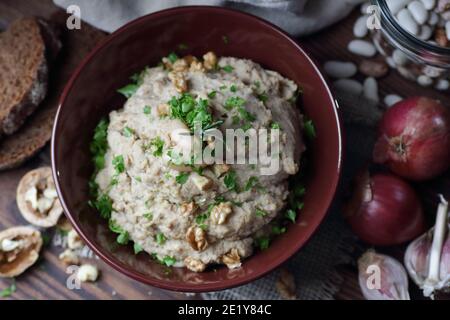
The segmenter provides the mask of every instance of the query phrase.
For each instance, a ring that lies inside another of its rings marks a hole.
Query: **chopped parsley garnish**
[[[242,127],[243,131],[245,132],[252,128],[252,125],[249,123],[245,123]]]
[[[231,85],[230,87],[230,91],[234,93],[237,91],[237,87],[235,85]]]
[[[164,143],[164,141],[159,137],[154,137],[150,142],[150,146],[153,147],[153,156],[157,157],[161,157],[163,153]]]
[[[134,130],[128,127],[125,127],[123,133],[124,136],[127,137],[132,137],[134,134]]]
[[[228,73],[230,73],[235,69],[231,66],[229,65],[225,65],[227,66],[222,67],[222,70]]]
[[[147,114],[151,114],[151,107],[147,105],[143,108],[143,110],[144,114],[149,115]]]
[[[140,177],[135,177],[135,180],[139,182],[142,182],[142,178]]]
[[[243,106],[246,102],[244,99],[236,96],[237,97],[232,97],[228,98],[225,102],[225,109],[230,110],[236,107],[238,108]]]
[[[224,90],[228,87],[225,85],[223,85],[219,87],[220,90]]]
[[[290,209],[286,211],[285,217],[294,223],[296,222],[297,214],[294,210]]]
[[[197,225],[199,225],[200,228],[205,229],[206,229],[205,221],[209,218],[209,213],[205,213],[198,215],[195,217],[195,221]]]
[[[274,226],[272,228],[272,233],[276,235],[279,235],[284,233],[288,230],[287,229],[286,227]]]
[[[223,36],[222,37],[222,41],[226,44],[230,43],[229,42],[229,40],[227,36],[225,35]]]
[[[145,218],[150,221],[153,220],[153,214],[151,213],[146,213],[142,216]]]
[[[162,245],[166,242],[166,238],[164,234],[162,233],[157,233],[155,237],[155,241],[156,241],[158,245]]]
[[[237,181],[236,172],[233,170],[231,170],[227,172],[224,177],[224,183],[228,190],[238,192],[238,188]]]
[[[168,256],[166,256],[161,260],[161,264],[162,263],[169,267],[173,266],[176,262],[176,259],[174,257]]]
[[[267,102],[268,98],[268,95],[264,92],[262,93],[257,95],[258,100],[259,100],[264,103]]]
[[[112,165],[113,165],[115,169],[117,174],[123,173],[125,170],[125,165],[123,155],[117,155],[119,156],[115,156],[112,161]]]
[[[281,129],[281,128],[280,124],[276,122],[272,122],[271,125],[271,129],[279,129],[277,130]]]
[[[188,172],[182,172],[184,173],[180,173],[177,177],[176,175],[176,181],[177,183],[182,185],[182,184],[186,183],[189,177],[190,173]]]
[[[259,185],[259,179],[256,177],[253,176],[249,178],[246,184],[245,183],[244,191],[248,191]]]
[[[270,238],[268,237],[262,237],[255,239],[255,243],[257,247],[261,250],[265,250],[269,248],[270,244]]]
[[[93,161],[95,166],[96,172],[104,168],[105,164],[105,160],[104,157],[106,152],[108,148],[107,136],[108,122],[106,119],[102,119],[96,127],[94,131],[94,136],[92,141],[90,145],[90,150],[93,157]]]
[[[125,232],[119,234],[116,240],[117,242],[118,243],[124,245],[128,244],[129,240],[129,234],[126,230]]]
[[[116,239],[117,243],[124,245],[126,245],[129,241],[129,233],[121,228],[114,220],[110,219],[109,222],[109,229],[113,232],[118,234],[117,238]]]
[[[111,198],[106,194],[101,195],[97,200],[91,202],[95,209],[99,211],[101,217],[105,219],[109,219],[113,210]]]
[[[213,91],[208,94],[208,98],[212,99],[216,97],[217,92],[215,91]]]
[[[312,121],[313,120],[307,120],[305,121],[304,122],[304,129],[306,136],[310,139],[314,139],[316,136],[316,132],[315,127]]]
[[[256,120],[256,117],[245,109],[246,108],[241,107],[238,107],[238,110],[241,116],[244,120],[252,122]]]
[[[239,124],[241,120],[239,116],[235,115],[233,115],[232,118],[232,124],[235,125]]]
[[[15,292],[17,288],[16,287],[15,281],[13,278],[11,285],[0,291],[0,297],[4,298],[9,297]]]
[[[125,86],[117,90],[117,91],[123,95],[127,98],[129,98],[136,92],[139,87],[137,84],[129,84]]]
[[[258,208],[256,208],[255,212],[256,216],[261,217],[265,217],[268,213],[265,211]]]
[[[143,249],[141,245],[135,242],[133,246],[134,252],[134,254],[137,254],[143,251]]]
[[[167,57],[167,58],[170,62],[171,63],[173,64],[174,63],[179,59],[178,55],[175,53],[174,52],[170,53]]]

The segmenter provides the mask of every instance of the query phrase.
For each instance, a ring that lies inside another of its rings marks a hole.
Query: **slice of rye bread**
[[[22,18],[13,22],[6,32],[0,33],[0,136],[12,134],[17,131],[27,118],[39,105],[43,100],[47,92],[48,80],[48,63],[55,58],[61,47],[61,43],[59,39],[57,30],[44,20],[36,18]]]
[[[28,118],[23,126],[14,134],[0,139],[0,170],[4,170],[14,168],[20,165],[25,161],[33,156],[43,148],[51,138],[52,127],[60,96],[66,83],[69,79],[72,73],[81,61],[94,47],[98,43],[107,35],[87,24],[83,23],[82,29],[75,32],[68,31],[63,33],[63,40],[64,46],[60,53],[50,74],[48,95],[37,110]],[[57,30],[64,30],[67,16],[65,12],[61,11],[54,15],[51,20],[51,24],[58,26]]]

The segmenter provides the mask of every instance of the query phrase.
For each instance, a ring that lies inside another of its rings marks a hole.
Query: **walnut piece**
[[[212,207],[210,218],[212,223],[219,225],[224,224],[227,218],[232,212],[232,204],[229,202],[224,202]]]
[[[201,191],[205,191],[211,189],[212,185],[213,187],[213,182],[210,178],[203,176],[200,175],[196,173],[192,173],[191,176],[192,181],[197,188]]]
[[[184,74],[180,72],[178,72],[172,71],[174,72],[169,72],[168,76],[177,91],[177,92],[182,93],[186,92],[188,88],[187,81],[185,78]]]
[[[203,56],[204,61],[203,64],[206,70],[211,70],[215,68],[217,64],[218,59],[215,53],[210,51],[211,52],[208,52],[204,55]]]
[[[164,103],[163,104],[159,104],[157,107],[157,113],[159,117],[168,116],[170,113],[170,106],[168,104]]]
[[[61,253],[58,258],[63,262],[68,265],[76,265],[80,264],[80,260],[78,254],[77,256],[76,252],[70,249],[67,249]]]
[[[206,266],[204,263],[199,260],[195,259],[191,257],[187,257],[184,261],[185,264],[188,269],[195,272],[202,272],[205,270]]]
[[[78,280],[82,282],[94,282],[97,280],[99,273],[98,269],[96,266],[88,264],[83,264],[85,265],[80,266],[78,270],[76,275]]]
[[[68,248],[73,250],[76,249],[82,248],[84,245],[83,241],[74,229],[73,229],[69,231],[67,237],[67,242]]]
[[[188,230],[186,234],[186,240],[194,250],[199,251],[203,251],[208,247],[208,243],[206,237],[206,233],[202,228],[195,226],[191,226]]]
[[[192,202],[186,203],[181,204],[181,207],[180,207],[182,215],[187,216],[194,214],[198,207],[194,201],[190,201]]]
[[[241,266],[241,262],[238,250],[236,248],[232,248],[227,254],[223,255],[221,259],[224,264],[230,269],[235,269],[240,267]]]
[[[289,271],[285,269],[281,269],[280,272],[279,276],[276,282],[276,288],[278,292],[283,299],[289,300],[293,300],[297,298],[296,295],[296,289],[295,280],[293,274],[289,272]]]
[[[172,66],[172,70],[176,72],[180,72],[187,71],[189,67],[189,66],[186,60],[184,59],[179,59],[175,61]]]

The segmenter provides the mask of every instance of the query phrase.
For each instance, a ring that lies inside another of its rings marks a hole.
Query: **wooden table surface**
[[[16,280],[17,291],[13,294],[13,298],[20,299],[198,299],[199,295],[189,295],[157,289],[137,282],[118,273],[99,260],[95,260],[101,271],[101,277],[99,281],[93,284],[84,284],[80,290],[71,290],[67,288],[66,281],[70,275],[66,273],[66,268],[57,258],[62,249],[50,243],[42,251],[40,261]],[[326,60],[360,60],[346,51],[346,45],[352,38],[352,30],[353,22],[359,13],[355,10],[353,14],[342,22],[315,35],[299,40],[302,45],[321,66]],[[17,208],[15,198],[15,191],[19,180],[30,169],[50,163],[48,146],[40,154],[20,168],[0,173],[0,230],[9,227],[27,223],[21,216]],[[11,21],[22,16],[37,15],[48,19],[63,16],[64,12],[53,5],[52,0],[0,0],[0,29],[4,29]],[[405,80],[393,71],[380,82],[380,91],[382,96],[391,93],[395,93],[405,97],[419,94],[432,96],[444,101],[448,100],[448,95],[419,87],[415,84]],[[339,266],[340,273],[344,279],[340,292],[336,295],[336,299],[363,299],[357,281],[356,269],[354,265]],[[104,37],[103,33],[92,29],[87,26],[70,34],[67,39],[74,42],[80,59],[85,53],[82,49],[86,49]],[[450,178],[448,174],[444,178],[417,187],[422,193],[428,211],[434,210],[436,192],[450,192]],[[385,250],[394,255],[401,255],[403,248],[393,248]],[[0,279],[0,290],[10,285],[10,280]],[[412,296],[420,297],[419,293]],[[78,49],[79,45],[84,48]]]

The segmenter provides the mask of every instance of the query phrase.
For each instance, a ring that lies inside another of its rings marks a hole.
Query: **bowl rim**
[[[151,13],[130,21],[109,35],[95,46],[83,59],[78,65],[66,84],[60,97],[52,131],[51,142],[51,161],[52,173],[59,199],[64,210],[65,215],[85,243],[105,262],[115,270],[137,281],[162,289],[183,292],[203,292],[224,290],[250,283],[266,275],[284,263],[306,245],[326,217],[335,198],[338,186],[342,175],[343,153],[343,130],[342,123],[339,113],[339,104],[333,96],[328,84],[317,65],[301,46],[286,32],[269,21],[243,11],[222,7],[202,5],[175,7]],[[265,267],[249,275],[226,280],[225,284],[221,282],[202,284],[190,284],[178,283],[174,285],[169,281],[144,276],[119,262],[114,257],[104,253],[102,247],[98,246],[87,237],[75,221],[61,194],[61,190],[55,157],[55,148],[59,138],[56,131],[61,111],[66,99],[74,84],[85,67],[96,55],[100,50],[122,33],[146,20],[176,14],[181,14],[193,10],[203,10],[209,12],[213,11],[251,20],[271,29],[279,36],[288,41],[308,62],[312,67],[322,83],[333,107],[331,111],[336,121],[338,145],[338,159],[330,188],[333,194],[326,205],[326,210],[318,220],[315,226],[305,230],[305,240],[294,244],[279,258]]]

